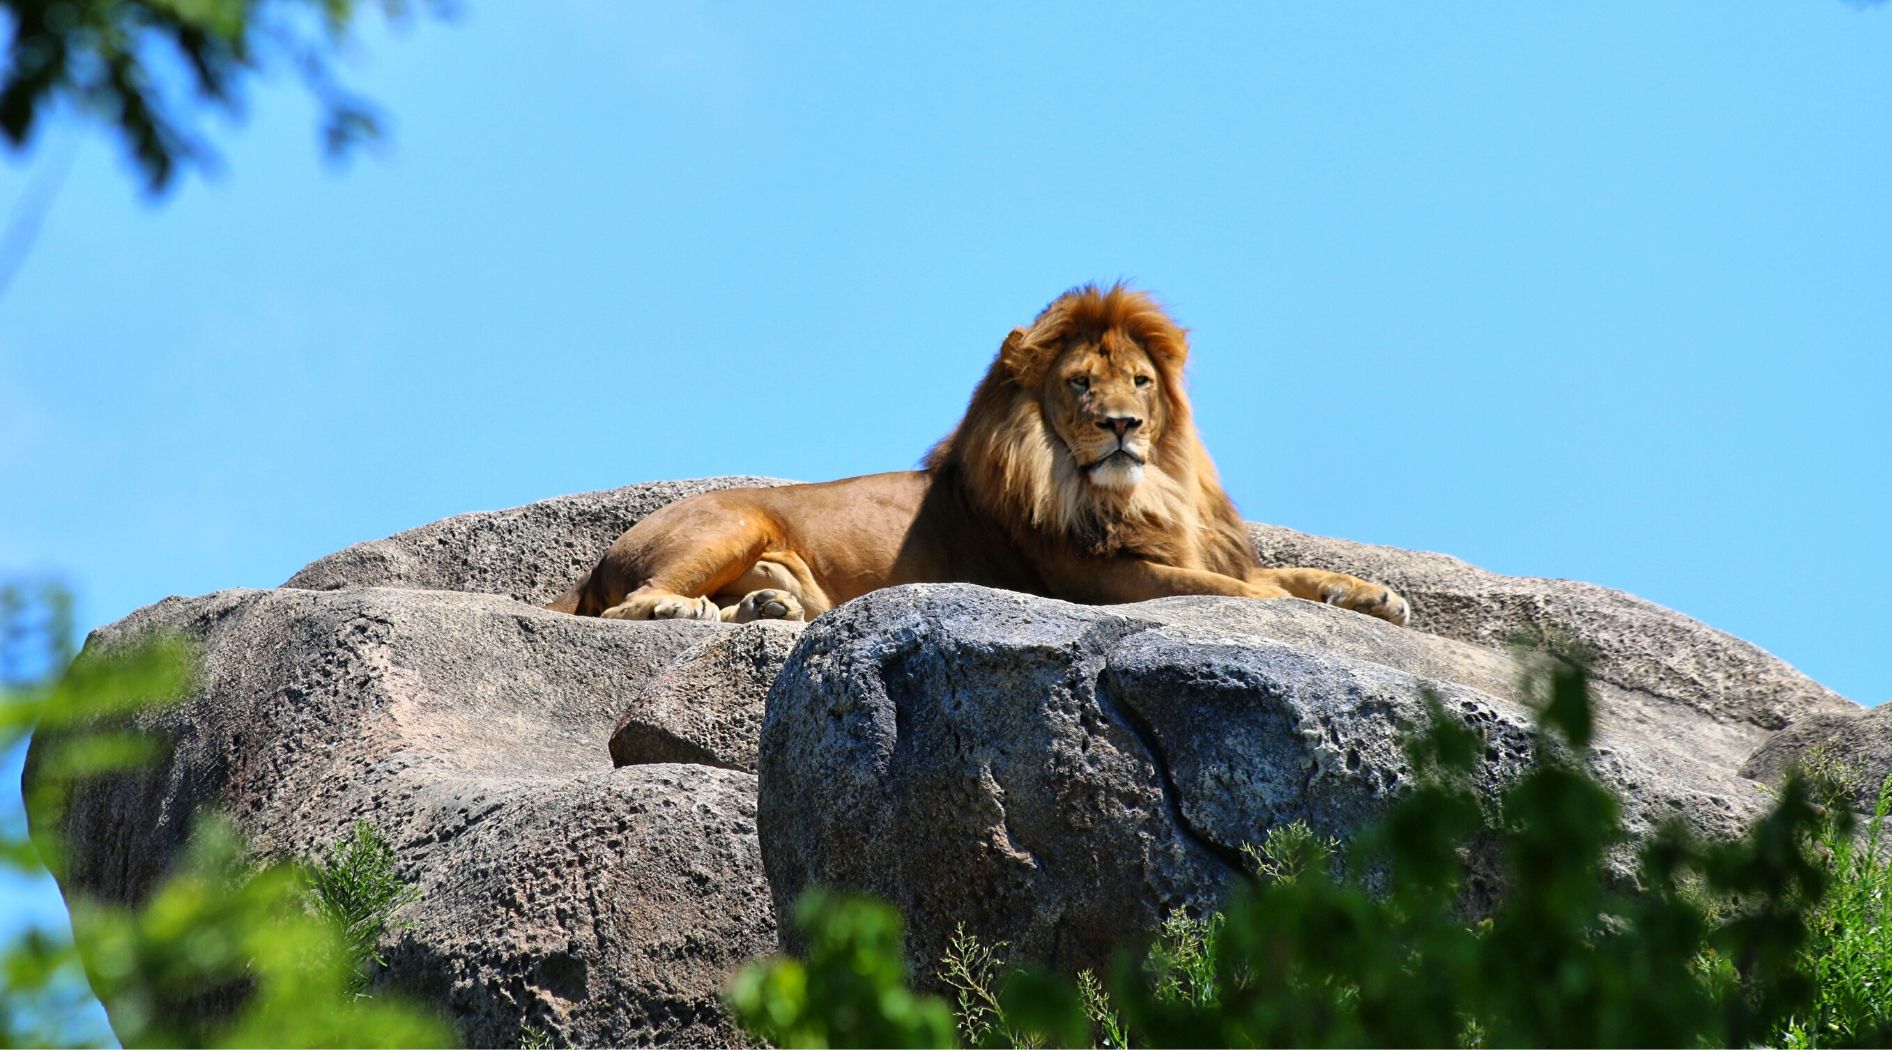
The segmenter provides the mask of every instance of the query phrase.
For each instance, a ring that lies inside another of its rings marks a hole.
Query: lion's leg
[[[700,596],[692,597],[664,589],[647,586],[633,592],[622,602],[599,613],[602,618],[633,620],[688,619],[701,620],[716,620],[720,618],[720,609],[712,599]]]
[[[1117,571],[1093,577],[1080,588],[1074,578],[1068,586],[1084,600],[1104,604],[1141,601],[1164,596],[1198,594],[1261,598],[1297,597],[1334,604],[1403,625],[1410,615],[1406,601],[1388,588],[1352,576],[1313,569],[1251,569],[1244,580],[1205,570],[1127,559],[1117,564]]]
[[[722,606],[721,617],[725,622],[745,623],[760,619],[805,620],[827,610],[832,604],[814,580],[804,561],[791,551],[775,550],[764,554],[731,586],[716,597]]]
[[[1061,590],[1082,601],[1098,604],[1128,603],[1179,595],[1215,595],[1256,598],[1289,597],[1289,591],[1266,581],[1252,582],[1208,570],[1187,568],[1134,559],[1121,559],[1112,564],[1110,571],[1087,573],[1081,577],[1074,574],[1062,581]]]
[[[722,609],[714,598],[744,577],[780,535],[769,516],[750,502],[720,494],[706,494],[667,506],[639,523],[615,542],[591,577],[590,586],[608,585],[617,594],[601,593],[602,617],[618,619],[722,619]]]
[[[1311,568],[1293,568],[1273,569],[1258,568],[1251,571],[1248,578],[1253,583],[1277,587],[1292,596],[1339,606],[1404,626],[1410,618],[1410,607],[1406,600],[1389,587],[1346,574]]]

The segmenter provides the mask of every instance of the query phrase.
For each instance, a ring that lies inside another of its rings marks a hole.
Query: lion
[[[1221,595],[1263,599],[1292,597],[1333,604],[1404,626],[1409,604],[1388,587],[1350,575],[1310,568],[1264,568],[1193,424],[1182,376],[1188,349],[1185,333],[1149,295],[1124,286],[1073,288],[1005,338],[957,427],[925,455],[921,469],[770,488],[727,489],[689,496],[652,513],[619,537],[593,569],[547,608],[618,619],[795,620],[811,618],[872,590],[906,583],[959,581],[1088,604],[1128,603],[1174,595]]]

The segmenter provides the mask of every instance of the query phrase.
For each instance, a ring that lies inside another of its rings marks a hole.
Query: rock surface
[[[1495,575],[1453,557],[1303,534],[1279,526],[1250,523],[1250,534],[1265,565],[1326,567],[1387,582],[1413,601],[1415,616],[1411,629],[1501,649],[1519,635],[1564,637],[1590,651],[1598,679],[1701,709],[1719,719],[1773,732],[1812,710],[1856,714],[1859,706],[1814,682],[1756,646],[1653,603],[1586,582]],[[650,483],[550,499],[511,509],[458,515],[378,540],[360,543],[311,563],[284,585],[318,590],[373,586],[501,594],[536,605],[551,600],[588,570],[611,542],[643,516],[682,496],[725,488],[792,484],[781,479],[739,476]]]
[[[318,559],[278,589],[163,601],[95,634],[91,654],[164,630],[200,644],[205,673],[190,703],[143,719],[176,750],[163,767],[90,786],[69,808],[67,891],[135,901],[166,871],[200,809],[225,810],[272,856],[311,856],[363,818],[381,828],[422,897],[395,917],[412,924],[386,943],[391,981],[450,1011],[470,1045],[516,1045],[530,1027],[570,1044],[711,1044],[735,1041],[716,996],[734,965],[777,946],[776,905],[814,878],[874,888],[913,911],[916,959],[936,956],[940,925],[953,918],[1061,962],[1094,959],[1109,937],[1154,922],[1173,904],[1210,905],[1228,884],[1237,846],[1292,818],[1342,833],[1383,805],[1407,777],[1393,729],[1427,687],[1489,732],[1485,781],[1495,788],[1517,766],[1527,718],[1504,642],[1523,631],[1596,653],[1603,727],[1599,771],[1622,792],[1639,829],[1678,813],[1707,830],[1732,830],[1763,802],[1750,780],[1829,737],[1883,757],[1884,723],[1753,647],[1665,609],[1589,584],[1495,576],[1453,559],[1250,526],[1265,562],[1337,568],[1393,583],[1416,604],[1413,631],[1312,603],[1183,598],[1101,609],[961,586],[905,587],[868,596],[810,624],[614,623],[537,609],[577,580],[621,531],[673,498],[776,479],[715,478],[641,485],[450,518]]]
[[[779,908],[812,884],[860,889],[895,902],[907,917],[913,957],[937,960],[958,923],[989,940],[1008,939],[1023,956],[1063,967],[1103,966],[1125,933],[1152,933],[1172,907],[1209,908],[1239,878],[1241,846],[1260,843],[1273,825],[1298,820],[1342,838],[1384,808],[1411,776],[1399,743],[1399,725],[1422,721],[1427,690],[1487,738],[1479,783],[1493,793],[1515,776],[1528,753],[1531,719],[1506,656],[1317,604],[1192,597],[1099,609],[962,585],[916,585],[872,593],[811,623],[771,692],[762,736],[759,820],[766,868]],[[1736,771],[1749,727],[1603,685],[1596,772],[1624,798],[1627,824],[1644,832],[1677,815],[1708,833],[1729,834],[1762,811],[1765,794]]]
[[[1854,804],[1861,812],[1872,813],[1885,780],[1892,775],[1892,702],[1871,709],[1816,715],[1794,723],[1768,740],[1742,767],[1743,774],[1769,783],[1779,780],[1789,767],[1802,760],[1820,756],[1848,767],[1854,778]]]
[[[767,694],[805,624],[800,622],[758,621],[722,631],[683,653],[644,686],[619,720],[608,745],[616,766],[658,762],[690,762],[756,773],[757,751]]]
[[[593,566],[612,542],[639,520],[672,501],[701,492],[740,487],[768,487],[792,483],[780,479],[746,476],[651,482],[602,491],[557,497],[513,508],[456,515],[381,539],[358,543],[307,565],[284,583],[285,587],[321,590],[374,586],[497,594],[539,606],[558,596]]]
[[[143,725],[174,748],[171,760],[144,776],[99,782],[74,798],[66,830],[76,848],[63,889],[134,902],[163,874],[201,806],[230,813],[263,855],[308,858],[335,841],[358,819],[372,822],[395,847],[402,873],[421,893],[393,917],[408,925],[389,948],[391,982],[448,1010],[468,1045],[519,1045],[529,1025],[570,1046],[661,1042],[694,1045],[732,1041],[717,998],[734,966],[774,949],[777,937],[754,830],[755,778],[751,773],[693,764],[647,764],[614,769],[605,744],[619,714],[669,661],[725,628],[699,623],[630,624],[565,616],[482,595],[365,589],[342,592],[232,591],[159,603],[96,635],[88,649],[105,650],[156,630],[183,634],[202,648],[202,682],[190,703],[143,717]]]
[[[1575,642],[1587,652],[1596,679],[1693,707],[1723,722],[1742,722],[1771,732],[1816,711],[1857,713],[1858,705],[1810,679],[1762,649],[1674,611],[1612,589],[1578,581],[1497,575],[1443,554],[1410,551],[1303,534],[1277,526],[1250,523],[1250,535],[1264,564],[1301,565],[1348,572],[1385,582],[1406,596],[1415,609],[1412,629],[1500,649],[1519,635]]]

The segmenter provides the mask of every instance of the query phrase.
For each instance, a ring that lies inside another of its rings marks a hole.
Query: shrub
[[[911,992],[902,948],[904,923],[894,909],[861,898],[810,892],[796,904],[794,920],[807,935],[807,961],[783,958],[746,966],[734,979],[727,1001],[741,1024],[755,1037],[784,1048],[841,1047],[925,1047],[953,1044],[954,1016],[942,999]]]
[[[1803,956],[1818,991],[1807,1011],[1792,1018],[1773,1042],[1792,1047],[1892,1046],[1892,844],[1886,836],[1886,818],[1892,806],[1892,775],[1883,780],[1863,836],[1851,835],[1842,816],[1850,804],[1858,778],[1857,771],[1817,756],[1808,772],[1827,810],[1818,841],[1832,877],[1826,897],[1809,917],[1811,940]]]
[[[355,967],[354,986],[358,991],[385,962],[378,949],[381,938],[388,930],[393,911],[418,898],[418,889],[402,880],[396,871],[394,850],[371,824],[358,820],[343,839],[305,867],[307,892],[317,911],[342,933]]]
[[[1847,811],[1816,806],[1807,778],[1791,776],[1770,811],[1739,841],[1702,842],[1676,823],[1641,844],[1637,883],[1610,876],[1609,861],[1626,844],[1616,801],[1584,768],[1593,725],[1582,667],[1562,660],[1542,663],[1529,686],[1541,708],[1531,764],[1492,807],[1468,782],[1483,741],[1430,700],[1426,722],[1410,729],[1408,751],[1419,774],[1416,788],[1341,853],[1300,825],[1277,828],[1250,855],[1257,875],[1215,916],[1174,915],[1148,950],[1119,956],[1106,983],[1084,973],[1075,980],[1003,962],[1004,947],[956,937],[940,977],[960,998],[960,1035],[974,1044],[1147,1046],[1752,1045],[1794,1036],[1805,1044],[1885,1039],[1887,877],[1877,817],[1864,845],[1854,846]],[[1507,872],[1507,890],[1488,912],[1474,915],[1464,887],[1464,850],[1494,850]],[[839,1045],[828,1000],[799,987],[793,1016]],[[746,975],[744,1022],[772,1011],[767,967]],[[856,902],[848,922],[886,927],[898,917]],[[900,969],[896,955],[856,964],[887,975]],[[870,999],[856,996],[847,1006],[855,1031]],[[802,913],[818,943],[828,912]],[[861,949],[897,953],[898,939],[882,938]]]

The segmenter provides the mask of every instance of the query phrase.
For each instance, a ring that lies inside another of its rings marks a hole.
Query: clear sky
[[[1246,517],[1359,540],[1447,552],[1500,572],[1585,579],[1637,593],[1752,641],[1860,702],[1892,698],[1892,466],[1892,8],[1832,0],[1398,4],[824,4],[468,0],[462,17],[365,35],[351,79],[390,113],[389,145],[340,169],[320,162],[312,107],[285,75],[252,95],[246,121],[213,129],[227,170],[151,203],[103,138],[62,124],[0,169],[0,218],[64,155],[71,165],[32,250],[0,304],[0,571],[51,571],[73,584],[90,625],[171,594],[276,584],[322,553],[452,514],[637,481],[742,472],[813,480],[908,467],[951,426],[1003,335],[1071,284],[1124,277],[1156,293],[1193,332],[1192,392],[1208,444]]]

